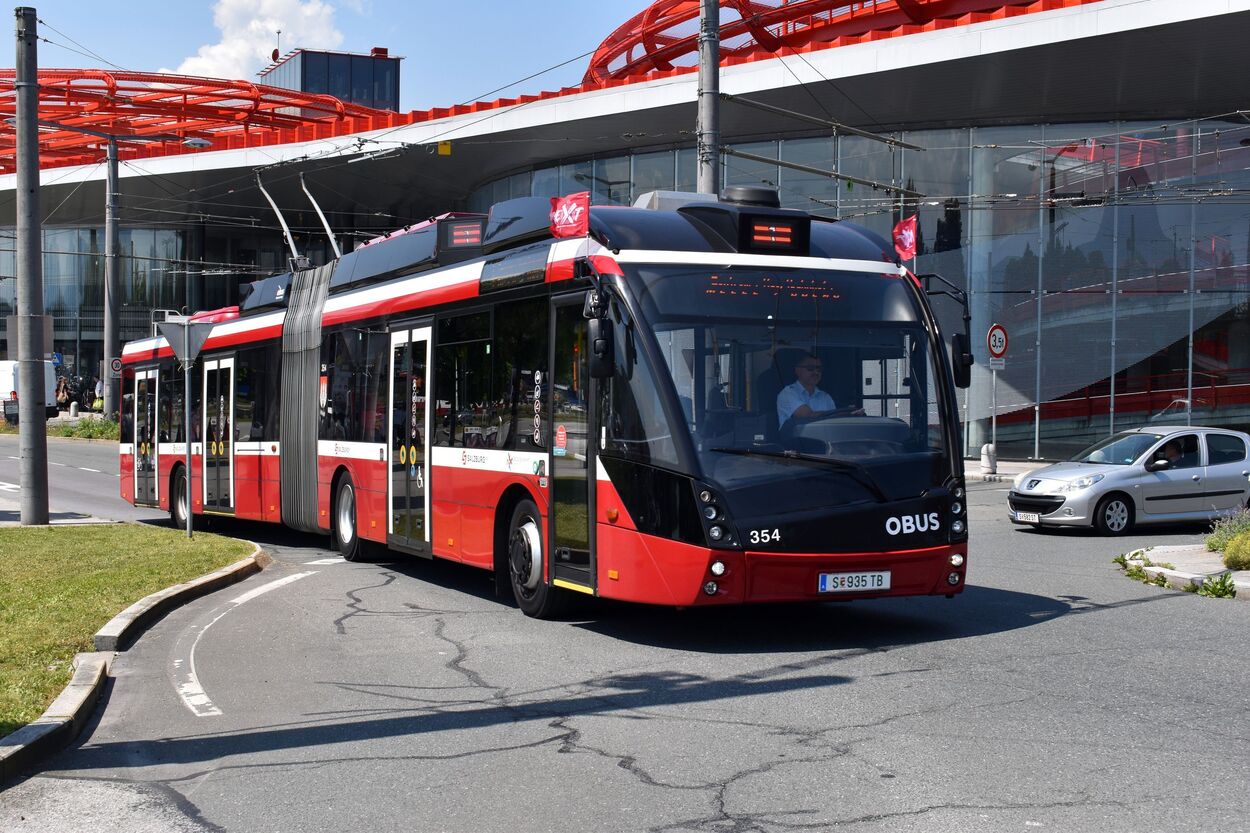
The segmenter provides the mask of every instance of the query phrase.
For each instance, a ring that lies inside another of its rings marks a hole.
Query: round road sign
[[[1004,357],[1008,346],[1008,335],[1006,330],[1001,324],[994,324],[989,329],[987,335],[987,344],[990,356],[995,359]]]
[[[122,370],[122,360],[118,357],[111,358],[110,367],[113,374],[120,374]]]

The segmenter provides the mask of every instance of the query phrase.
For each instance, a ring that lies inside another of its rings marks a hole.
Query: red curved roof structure
[[[346,103],[332,97],[240,81],[163,74],[81,69],[39,70],[39,120],[66,125],[66,130],[42,127],[39,138],[41,168],[89,164],[102,159],[104,139],[72,130],[76,127],[117,136],[121,158],[136,158],[191,151],[181,141],[200,138],[216,150],[308,140],[407,123],[402,115]],[[15,171],[15,127],[5,120],[0,123],[0,174]],[[15,70],[0,70],[0,119],[13,117],[16,111]]]
[[[1088,4],[1101,0],[864,0],[852,4],[842,0],[719,0],[722,13],[720,39],[722,64],[775,56],[784,49],[804,51],[1003,18]],[[700,0],[658,0],[610,34],[593,55],[583,81],[597,84],[697,65]]]
[[[121,158],[130,159],[303,142],[419,123],[692,72],[697,68],[699,0],[658,0],[610,34],[595,52],[581,85],[558,90],[405,113],[377,110],[343,102],[332,97],[235,80],[90,69],[50,69],[39,71],[39,119],[117,136]],[[776,57],[786,51],[805,52],[1091,4],[1103,0],[859,0],[722,0],[721,63],[725,66]],[[103,139],[69,130],[43,129],[40,134],[40,168],[93,164],[104,157]],[[14,126],[0,120],[0,175],[16,171]],[[0,70],[0,119],[15,115],[14,69]],[[182,145],[184,139],[204,139],[209,147],[194,149]]]

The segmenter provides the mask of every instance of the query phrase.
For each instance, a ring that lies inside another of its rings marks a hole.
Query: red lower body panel
[[[950,555],[958,553],[966,559],[967,545],[963,544],[900,552],[831,554],[768,553],[716,550],[659,538],[601,523],[597,529],[598,592],[601,596],[635,602],[682,606],[760,602],[803,601],[960,593],[966,565],[957,568],[950,566]],[[889,570],[891,589],[873,592],[822,593],[818,590],[820,573],[867,572]],[[709,568],[717,559],[727,566],[723,575],[714,577]],[[960,574],[960,583],[951,586],[946,579],[952,571]],[[706,594],[704,585],[715,580],[717,587],[713,594]]]

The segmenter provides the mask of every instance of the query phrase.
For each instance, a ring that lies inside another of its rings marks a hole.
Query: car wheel
[[[364,552],[357,530],[357,510],[353,483],[350,475],[344,474],[339,483],[334,504],[332,531],[335,547],[346,561],[360,561]]]
[[[1094,527],[1100,534],[1108,536],[1120,536],[1131,530],[1134,520],[1134,513],[1131,501],[1125,496],[1121,494],[1112,494],[1103,498],[1097,505],[1094,518]]]
[[[544,576],[544,546],[541,517],[533,501],[526,499],[519,502],[513,511],[506,543],[508,568],[514,596],[518,606],[526,615],[539,619],[552,618],[558,614],[564,600],[559,591],[548,583]]]

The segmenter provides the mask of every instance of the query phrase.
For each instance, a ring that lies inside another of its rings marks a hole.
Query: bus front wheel
[[[550,586],[544,577],[544,548],[541,517],[533,500],[525,499],[520,501],[513,510],[507,541],[507,560],[512,589],[519,608],[528,616],[542,619],[551,618],[558,614],[562,599],[557,589]]]

